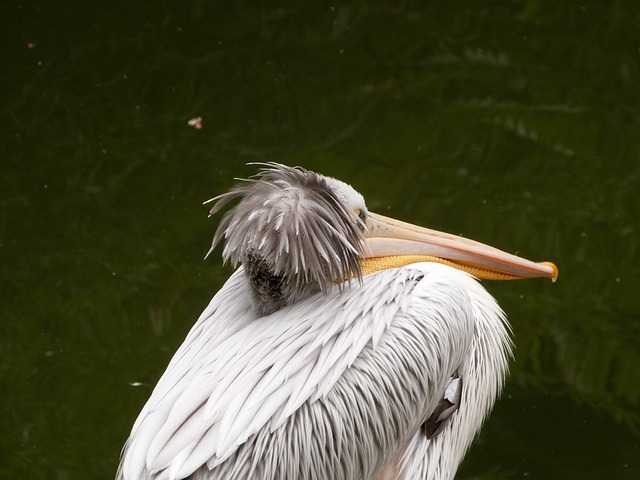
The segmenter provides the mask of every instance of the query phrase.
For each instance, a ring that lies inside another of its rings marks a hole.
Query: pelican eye
[[[358,208],[357,207],[354,211],[354,212],[358,218],[357,225],[363,233],[366,227],[366,212]]]

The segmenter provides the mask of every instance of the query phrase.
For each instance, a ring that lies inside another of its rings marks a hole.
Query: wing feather
[[[124,451],[119,478],[183,479],[201,468],[215,469],[225,465],[226,478],[248,477],[271,478],[264,472],[275,472],[279,462],[287,462],[286,471],[305,479],[300,469],[310,468],[304,461],[310,455],[331,471],[353,472],[360,468],[372,468],[353,458],[354,449],[372,458],[380,453],[368,438],[357,438],[355,447],[344,442],[364,434],[354,418],[366,418],[371,431],[384,442],[391,443],[389,419],[399,414],[404,428],[415,422],[416,411],[430,407],[427,400],[415,401],[425,396],[424,388],[444,388],[448,373],[460,359],[465,345],[453,346],[457,353],[442,366],[437,351],[449,347],[416,318],[438,317],[439,306],[422,307],[419,296],[431,295],[426,287],[413,292],[426,273],[406,268],[365,276],[362,284],[315,295],[258,320],[251,312],[243,272],[236,272],[210,303],[171,362],[137,421]],[[411,338],[433,338],[433,349],[426,352],[420,343],[392,344],[384,341],[386,331],[395,323]],[[396,378],[409,393],[399,393],[379,380],[379,370],[370,365],[372,354],[387,365],[389,378]],[[422,376],[424,358],[446,372],[437,384],[415,382]],[[281,437],[287,441],[287,456],[276,455],[272,444]],[[320,444],[342,452],[338,457],[324,455]],[[317,453],[298,450],[306,444]],[[360,379],[352,382],[345,378],[356,375]],[[354,394],[364,399],[353,404]],[[276,435],[268,442],[265,435]]]

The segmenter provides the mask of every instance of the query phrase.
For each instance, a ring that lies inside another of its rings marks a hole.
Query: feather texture
[[[193,348],[179,349],[137,422],[125,449],[119,479],[245,478],[270,479],[374,479],[388,458],[405,447],[420,450],[426,460],[441,448],[454,449],[461,459],[469,443],[456,445],[469,436],[453,437],[454,446],[436,443],[444,434],[430,441],[420,437],[419,427],[442,397],[453,373],[478,369],[469,354],[496,332],[502,356],[496,360],[498,376],[486,376],[492,395],[478,411],[464,413],[464,405],[471,405],[473,392],[468,390],[457,415],[468,415],[472,425],[480,425],[500,388],[509,350],[509,339],[497,306],[481,287],[473,289],[471,297],[459,283],[477,285],[468,275],[438,264],[419,264],[411,268],[383,271],[363,278],[363,284],[341,292],[336,286],[324,296],[320,293],[255,322],[243,298],[248,287],[240,269],[219,292],[184,342]],[[406,463],[407,478],[447,478],[422,474],[420,464]],[[238,306],[233,323],[229,321],[229,304]]]
[[[348,185],[340,182],[340,188],[335,188],[337,180],[302,169],[268,162],[256,177],[244,181],[228,192],[205,202],[213,204],[209,214],[213,215],[239,198],[239,203],[228,211],[221,220],[213,240],[212,249],[224,239],[223,259],[235,266],[242,262],[251,277],[254,295],[260,314],[268,314],[318,290],[325,292],[339,280],[339,288],[349,285],[351,279],[361,279],[360,261],[363,251],[363,224],[356,212],[367,210],[362,196]]]
[[[212,249],[224,240],[223,258],[239,268],[212,299],[169,364],[136,421],[123,450],[117,480],[229,480],[233,479],[280,480],[450,480],[501,390],[511,349],[508,325],[496,302],[470,275],[438,263],[420,263],[363,275],[360,264],[367,248],[365,221],[368,213],[361,194],[340,181],[298,168],[269,163],[254,177],[212,200],[211,215],[237,201],[223,217],[214,237]]]

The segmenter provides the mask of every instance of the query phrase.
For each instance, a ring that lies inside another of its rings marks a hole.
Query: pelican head
[[[239,203],[228,211],[221,221],[215,234],[210,252],[224,239],[223,258],[235,267],[241,263],[250,282],[257,313],[261,316],[272,313],[318,291],[327,292],[333,284],[341,288],[353,279],[360,281],[363,274],[423,261],[443,263],[469,272],[480,278],[505,279],[536,277],[557,278],[557,268],[548,262],[534,263],[474,241],[401,222],[368,211],[363,196],[347,183],[300,168],[274,163],[265,163],[257,175],[245,180],[228,192],[204,202],[213,204],[209,215],[215,214],[234,200],[240,199]]]

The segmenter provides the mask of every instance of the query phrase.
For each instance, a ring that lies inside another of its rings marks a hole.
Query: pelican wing
[[[224,472],[210,478],[276,478],[274,471],[285,471],[279,478],[308,478],[301,469],[323,469],[335,478],[364,477],[381,468],[386,456],[392,455],[410,438],[435,407],[451,376],[463,359],[473,335],[473,320],[467,294],[454,283],[429,270],[465,277],[461,272],[432,264],[427,268],[382,271],[365,277],[361,285],[312,296],[266,317],[256,319],[247,300],[249,292],[241,270],[233,275],[204,312],[169,365],[135,424],[125,448],[119,474],[121,478],[183,479],[202,468]]]
[[[133,426],[131,434],[124,448],[117,478],[136,479],[149,478],[147,462],[149,448],[158,434],[175,416],[174,408],[179,398],[194,387],[194,380],[203,366],[208,352],[216,351],[223,342],[238,332],[255,318],[251,307],[249,290],[240,268],[229,279],[203,312],[172,359],[149,399],[143,408]]]

